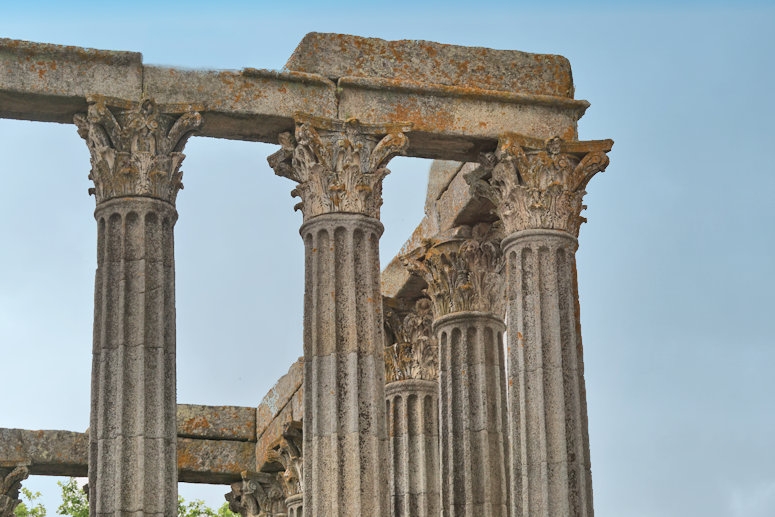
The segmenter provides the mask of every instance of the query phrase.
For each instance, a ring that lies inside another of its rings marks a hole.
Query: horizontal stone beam
[[[0,467],[27,466],[32,475],[85,477],[87,473],[88,457],[88,434],[68,431],[34,431],[15,429],[0,428]]]
[[[178,432],[178,460],[179,480],[184,482],[226,484],[241,480],[241,471],[256,471],[256,408],[228,406],[210,406],[179,404],[177,410]],[[31,430],[0,428],[0,467],[28,466],[31,475],[86,477],[88,468],[88,433],[54,430]]]
[[[31,475],[86,477],[88,469],[88,434],[68,431],[48,430],[28,430],[0,428],[0,468],[4,467],[27,466]],[[179,481],[196,483],[227,484],[241,480],[241,471],[256,471],[256,442],[183,438],[178,437],[178,461]]]
[[[215,440],[256,441],[256,408],[250,407],[228,406],[209,406],[185,404],[177,404],[177,436],[185,438],[199,438]]]
[[[540,138],[559,136],[567,140],[575,139],[577,122],[588,106],[587,102],[568,98],[573,88],[567,84],[570,72],[547,76],[546,85],[535,84],[516,92],[510,83],[491,83],[480,78],[463,85],[422,82],[423,78],[346,76],[331,78],[302,70],[271,71],[251,69],[223,72],[181,69],[144,65],[140,53],[116,52],[0,39],[0,117],[53,122],[72,123],[73,114],[86,111],[88,97],[97,95],[135,101],[147,95],[160,104],[189,104],[201,110],[205,122],[199,134],[212,137],[276,143],[281,132],[294,130],[294,118],[298,113],[327,118],[355,118],[369,124],[410,123],[408,156],[473,161],[481,151],[493,151],[498,135],[507,132],[517,132]],[[550,56],[557,59],[538,66],[540,70],[554,68],[560,56]],[[441,81],[431,75],[428,80]]]
[[[217,484],[228,484],[242,480],[241,473],[245,471],[256,471],[256,443],[225,440],[213,440],[178,438],[178,463],[179,481],[183,482]]]

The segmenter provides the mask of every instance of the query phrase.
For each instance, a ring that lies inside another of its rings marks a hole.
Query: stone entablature
[[[544,139],[557,135],[568,140],[575,140],[577,122],[590,103],[573,99],[568,66],[565,58],[512,51],[493,51],[445,44],[443,52],[462,62],[476,63],[467,73],[445,72],[447,78],[421,74],[400,74],[393,79],[353,70],[349,77],[348,66],[329,68],[325,46],[317,52],[304,43],[282,72],[247,68],[241,71],[184,70],[143,64],[139,53],[106,51],[5,39],[0,39],[0,117],[71,123],[75,114],[83,111],[89,96],[98,95],[136,102],[148,97],[160,105],[181,105],[204,106],[200,112],[206,121],[198,134],[212,137],[278,143],[281,132],[294,133],[296,114],[303,113],[322,118],[346,120],[357,119],[363,124],[410,123],[408,156],[476,161],[480,153],[491,151],[499,136],[512,131]],[[416,46],[370,38],[339,35],[317,35],[315,39],[336,39],[346,46],[365,41],[374,53],[360,55],[360,67],[371,61],[374,69],[379,69],[379,57],[393,54],[405,63],[433,63],[425,58],[433,44]],[[506,62],[518,63],[532,60],[528,74],[525,67],[503,67]],[[310,74],[307,62],[320,62],[320,68]],[[496,117],[483,117],[483,111],[500,114]],[[544,79],[530,84],[526,77]],[[306,52],[304,64],[297,58]],[[29,62],[43,64],[30,67]]]

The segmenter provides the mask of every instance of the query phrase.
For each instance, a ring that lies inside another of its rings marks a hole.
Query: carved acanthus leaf
[[[613,142],[608,141],[592,142],[565,142],[557,137],[549,139],[539,145],[531,140],[508,134],[500,139],[496,152],[482,155],[480,167],[465,176],[473,194],[491,200],[508,234],[527,229],[548,229],[561,230],[578,237],[580,225],[587,220],[580,215],[585,207],[582,203],[586,185],[593,176],[607,167],[609,160],[606,154]]]
[[[203,117],[190,106],[159,106],[148,98],[138,103],[113,100],[102,97],[89,98],[90,102],[87,114],[75,114],[74,119],[80,136],[85,139],[90,151],[92,168],[89,177],[94,183],[94,187],[89,189],[89,193],[95,195],[98,204],[115,197],[132,196],[150,197],[163,200],[174,204],[179,190],[183,188],[180,167],[185,156],[182,150],[189,137],[200,128],[203,122]]]
[[[385,348],[386,383],[409,379],[438,380],[438,346],[432,331],[433,316],[430,298],[420,298],[415,303],[413,310],[403,313],[395,309],[387,309],[386,314],[386,323],[395,337],[395,342]]]
[[[29,471],[27,467],[23,466],[18,466],[12,469],[4,468],[0,468],[0,517],[14,517],[14,510],[21,502],[19,495],[22,481],[26,479],[29,475]]]
[[[238,513],[243,517],[277,517],[286,515],[285,497],[275,474],[259,472],[242,472],[242,481],[231,484],[232,491],[226,494],[225,497],[229,504],[231,512]]]
[[[382,199],[382,181],[388,173],[387,164],[394,156],[404,153],[408,145],[408,140],[404,133],[410,126],[372,126],[360,124],[355,120],[344,121],[320,119],[298,115],[295,134],[283,133],[278,137],[282,148],[267,159],[277,175],[289,178],[298,183],[291,195],[302,199],[294,208],[301,209],[305,219],[325,213],[338,212],[359,213],[378,218]]]
[[[268,449],[265,463],[262,467],[262,471],[276,472],[285,497],[286,498],[303,493],[302,483],[303,479],[303,457],[302,422],[292,421],[285,424],[281,436]]]
[[[464,311],[488,312],[503,317],[505,286],[502,277],[504,264],[498,232],[488,224],[482,223],[470,228],[470,236],[439,243],[427,242],[425,246],[403,257],[403,262],[410,272],[423,278],[428,285],[425,292],[433,302],[434,318],[439,318],[448,314]]]

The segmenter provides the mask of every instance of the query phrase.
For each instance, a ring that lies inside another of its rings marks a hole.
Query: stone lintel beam
[[[0,428],[0,468],[4,467],[27,466],[31,475],[86,477],[87,473],[88,434],[68,431],[54,430],[29,430]]]
[[[355,118],[367,124],[402,123],[412,126],[412,131],[407,132],[410,144],[406,152],[408,156],[435,159],[474,161],[479,154],[492,148],[499,135],[508,132],[526,133],[542,138],[549,138],[556,135],[569,140],[577,139],[577,123],[589,105],[587,101],[540,95],[498,91],[482,90],[477,88],[427,84],[414,81],[376,78],[358,78],[346,77],[338,80],[339,102],[339,117],[343,119]]]
[[[322,118],[359,119],[366,124],[410,123],[414,129],[406,134],[410,142],[408,156],[475,161],[481,152],[495,150],[499,134],[511,131],[530,134],[542,138],[558,136],[566,140],[576,139],[576,124],[589,103],[558,93],[556,83],[567,90],[563,73],[557,78],[549,74],[543,82],[516,90],[509,80],[502,84],[484,78],[442,82],[429,71],[424,83],[400,74],[397,79],[377,75],[364,76],[356,71],[334,79],[296,67],[277,72],[247,68],[241,71],[222,71],[190,70],[144,65],[140,53],[106,51],[0,39],[0,118],[70,123],[74,114],[86,111],[87,97],[96,95],[136,102],[145,97],[154,99],[157,103],[203,105],[201,113],[206,121],[199,134],[213,137],[278,143],[278,134],[294,129],[294,116],[300,112]],[[544,71],[554,66],[550,60],[537,68]],[[468,49],[477,60],[476,52],[487,49]],[[377,63],[379,56],[366,56]]]
[[[569,61],[561,56],[446,44],[419,40],[387,40],[342,34],[311,32],[304,37],[285,66],[286,69],[318,74],[333,80],[343,77],[378,77],[414,81],[423,78],[425,83],[451,86],[462,86],[486,90],[519,92],[573,98],[574,89]]]
[[[212,406],[185,404],[177,404],[177,434],[179,438],[200,438],[213,440],[256,441],[256,408],[235,406]]]
[[[256,409],[250,407],[179,404],[177,408],[178,436],[178,460],[179,480],[187,482],[228,483],[239,480],[243,470],[256,470]],[[88,468],[88,433],[56,430],[28,430],[0,428],[0,468],[22,465],[28,466],[31,475],[86,477]]]
[[[92,94],[127,99],[139,99],[142,92],[143,73],[142,54],[135,52],[108,51],[0,38],[0,117],[42,121],[72,123],[74,113],[86,111],[86,96]]]
[[[0,468],[11,468],[15,466],[26,466],[29,470],[30,475],[87,477],[88,463],[88,433],[54,430],[28,430],[0,428]],[[179,437],[177,445],[179,481],[186,482],[220,484],[227,484],[241,479],[241,472],[247,470],[256,470],[256,461],[255,442],[228,440],[216,440]]]
[[[248,68],[241,71],[206,71],[144,66],[144,94],[161,103],[201,103],[206,106],[202,112],[207,120],[199,135],[219,138],[278,143],[277,137],[280,133],[293,130],[295,126],[294,117],[299,112],[318,117],[337,118],[336,87],[334,83],[320,76],[301,72],[285,71],[281,72]]]
[[[224,440],[212,440],[183,438],[179,437],[177,442],[178,454],[178,475],[179,481],[183,482],[217,484],[227,484],[241,480],[241,471],[256,471],[256,442],[251,442]]]

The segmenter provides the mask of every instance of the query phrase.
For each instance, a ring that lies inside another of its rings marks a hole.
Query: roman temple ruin
[[[244,516],[546,516],[593,516],[592,484],[575,259],[586,183],[607,166],[612,140],[579,141],[576,124],[590,104],[575,98],[570,63],[560,56],[456,46],[422,41],[389,41],[345,35],[312,33],[305,36],[282,70],[201,71],[145,65],[139,53],[106,51],[0,39],[0,117],[72,124],[90,151],[97,232],[91,413],[88,432],[0,429],[0,517],[12,516],[21,483],[30,475],[87,476],[91,516],[175,516],[178,481],[223,484],[232,509]],[[303,357],[293,365],[256,407],[181,405],[176,399],[175,264],[173,239],[185,144],[194,135],[278,144],[268,161],[275,173],[288,179],[303,215],[304,271]],[[382,184],[391,159],[398,155],[433,159],[424,217],[399,255],[380,268]]]

